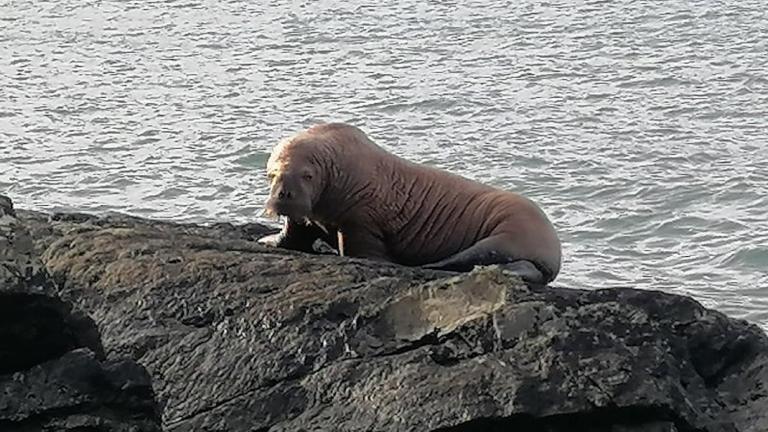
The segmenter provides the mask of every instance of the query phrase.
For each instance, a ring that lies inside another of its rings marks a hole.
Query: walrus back
[[[398,169],[403,171],[393,178],[407,179],[393,185],[393,190],[408,191],[390,199],[395,202],[404,200],[402,214],[393,221],[397,224],[389,232],[393,237],[392,252],[401,263],[408,265],[421,265],[440,260],[466,249],[481,240],[496,235],[503,235],[510,238],[507,253],[531,261],[552,279],[558,274],[560,266],[560,243],[553,226],[543,211],[533,201],[518,194],[488,185],[436,168],[417,164],[398,158]]]
[[[395,216],[381,222],[388,225],[387,233],[393,237],[391,252],[403,263],[409,265],[420,265],[437,260],[466,248],[489,234],[495,225],[495,221],[482,216],[489,214],[493,204],[493,188],[453,174],[398,158],[398,165],[390,179],[391,185],[389,197],[384,201],[397,204],[401,210]]]

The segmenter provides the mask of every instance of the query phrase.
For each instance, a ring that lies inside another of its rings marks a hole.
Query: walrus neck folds
[[[337,146],[329,146],[322,152],[329,162],[319,161],[325,168],[324,187],[313,210],[313,214],[317,219],[339,221],[346,219],[359,206],[363,204],[378,193],[384,186],[383,181],[389,177],[385,175],[379,175],[383,165],[373,152],[365,151],[365,165],[361,165],[359,154]],[[343,170],[339,170],[340,165],[347,168]],[[331,203],[331,205],[324,205],[324,203]],[[341,201],[339,197],[345,197]]]

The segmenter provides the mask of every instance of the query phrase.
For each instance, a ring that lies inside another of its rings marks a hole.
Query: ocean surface
[[[182,221],[257,221],[268,189],[262,167],[275,141],[319,121],[343,121],[355,124],[393,153],[531,196],[545,209],[562,236],[565,266],[555,285],[588,288],[628,286],[690,295],[709,306],[768,327],[768,9],[764,0],[663,2],[653,1],[440,1],[349,2],[345,1],[50,1],[0,0],[0,193],[11,195],[19,208],[123,213]]]

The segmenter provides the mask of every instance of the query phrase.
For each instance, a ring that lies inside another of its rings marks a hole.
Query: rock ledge
[[[768,431],[768,337],[756,326],[705,308],[689,297],[627,288],[579,290],[558,287],[530,288],[515,277],[490,266],[465,275],[426,271],[333,256],[313,255],[267,248],[253,241],[272,230],[259,224],[202,226],[175,224],[121,216],[51,215],[16,210],[16,216],[30,236],[29,250],[41,257],[42,268],[55,280],[58,296],[86,311],[98,325],[107,359],[129,359],[119,366],[101,361],[92,331],[73,331],[66,349],[57,349],[53,359],[102,365],[106,380],[134,399],[133,412],[147,412],[149,392],[136,361],[147,369],[163,409],[162,422],[165,431],[458,431],[515,430],[570,431]],[[124,411],[103,416],[113,422],[137,417]],[[18,398],[0,399],[0,413]],[[37,368],[24,373],[34,382]],[[72,345],[84,346],[58,356]],[[53,357],[41,354],[34,362]]]

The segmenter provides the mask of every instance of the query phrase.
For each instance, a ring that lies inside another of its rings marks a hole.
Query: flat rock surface
[[[163,410],[163,426],[166,431],[294,431],[317,430],[352,431],[464,431],[484,430],[601,431],[768,431],[768,337],[756,326],[708,309],[688,297],[626,288],[579,290],[556,287],[527,287],[514,276],[491,267],[464,274],[434,272],[332,256],[308,255],[265,247],[253,241],[272,229],[255,224],[241,227],[179,225],[120,216],[46,215],[16,210],[62,297],[82,307],[97,322],[108,359],[132,358],[147,368]]]

